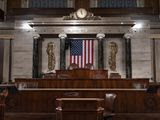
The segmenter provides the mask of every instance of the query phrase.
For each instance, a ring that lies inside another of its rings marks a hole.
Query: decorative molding
[[[7,40],[11,40],[12,39],[13,40],[14,39],[14,35],[0,35],[0,39]]]
[[[109,44],[110,50],[109,61],[108,62],[109,66],[112,71],[116,71],[116,56],[118,52],[118,47],[117,43],[113,42],[110,42],[110,46]]]
[[[72,13],[68,16],[64,16],[63,19],[64,20],[101,20],[103,19],[99,16],[94,16],[94,14],[85,10],[84,8],[79,8],[78,10]]]
[[[130,39],[134,36],[132,34],[128,33],[127,32],[124,36],[125,39]]]
[[[102,39],[105,38],[105,34],[104,33],[100,33],[96,35],[97,40],[98,39]]]
[[[48,72],[52,72],[55,68],[56,60],[55,55],[54,51],[55,53],[55,46],[54,42],[49,42],[47,45],[47,49],[46,50],[48,57]]]
[[[67,38],[67,34],[63,33],[61,33],[57,36],[61,39],[66,39]]]
[[[158,39],[159,41],[160,37],[160,34],[150,34],[150,39]]]
[[[86,34],[84,33],[91,34],[103,33],[110,34],[124,34],[131,28],[128,26],[124,26],[122,30],[121,28],[123,27],[117,26],[100,26],[102,27],[96,26],[92,26],[88,25],[90,26],[60,26],[56,27],[58,26],[52,27],[53,26],[41,27],[35,27],[36,30],[38,34],[57,34],[61,33],[72,34]]]

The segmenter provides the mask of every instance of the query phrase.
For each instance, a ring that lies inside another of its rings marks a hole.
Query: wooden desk
[[[147,87],[149,84],[149,80],[148,78],[144,78],[128,79],[96,79],[41,79],[35,78],[37,79],[29,78],[16,78],[15,80],[16,84],[25,83],[29,86],[30,86],[32,82],[33,84],[32,88],[34,85],[38,88],[135,88],[136,83],[137,85],[138,83],[141,88]],[[142,86],[140,86],[141,84]]]
[[[94,98],[57,98],[56,101],[56,120],[102,120],[104,108],[102,107],[103,105],[104,99]]]
[[[83,69],[76,69],[72,70],[56,70],[57,79],[107,79],[108,77],[108,70],[97,70]]]

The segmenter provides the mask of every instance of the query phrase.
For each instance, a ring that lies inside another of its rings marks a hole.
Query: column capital
[[[124,38],[126,39],[130,39],[134,36],[133,35],[129,33],[125,33],[127,34],[124,34]]]
[[[103,39],[105,36],[105,34],[103,33],[98,33],[96,36],[97,39]]]
[[[61,33],[57,36],[61,39],[66,39],[67,38],[67,34],[65,33]]]
[[[37,35],[33,36],[33,39],[39,39],[40,37],[40,35]]]

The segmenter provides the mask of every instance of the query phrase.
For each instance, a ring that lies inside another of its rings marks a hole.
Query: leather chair
[[[93,69],[93,65],[89,63],[84,65],[86,66],[83,68],[87,69],[91,69],[92,70]]]
[[[76,64],[70,64],[69,69],[69,70],[78,69],[80,67]]]
[[[114,117],[114,112],[115,100],[117,95],[114,93],[106,93],[105,96],[105,101],[104,112],[103,117],[104,119],[102,120],[112,120],[113,115]]]
[[[110,78],[116,79],[114,78],[119,79],[121,78],[121,75],[118,73],[110,73]]]

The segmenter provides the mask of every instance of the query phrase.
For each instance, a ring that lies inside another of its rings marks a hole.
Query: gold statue
[[[110,48],[110,52],[108,64],[109,64],[111,70],[114,71],[116,70],[116,55],[118,52],[118,45],[114,42],[110,42],[110,46],[109,44]]]
[[[50,72],[54,70],[55,69],[55,65],[56,63],[54,51],[55,51],[55,44],[53,42],[49,42],[47,46],[46,53],[47,51],[48,57],[48,71]]]

